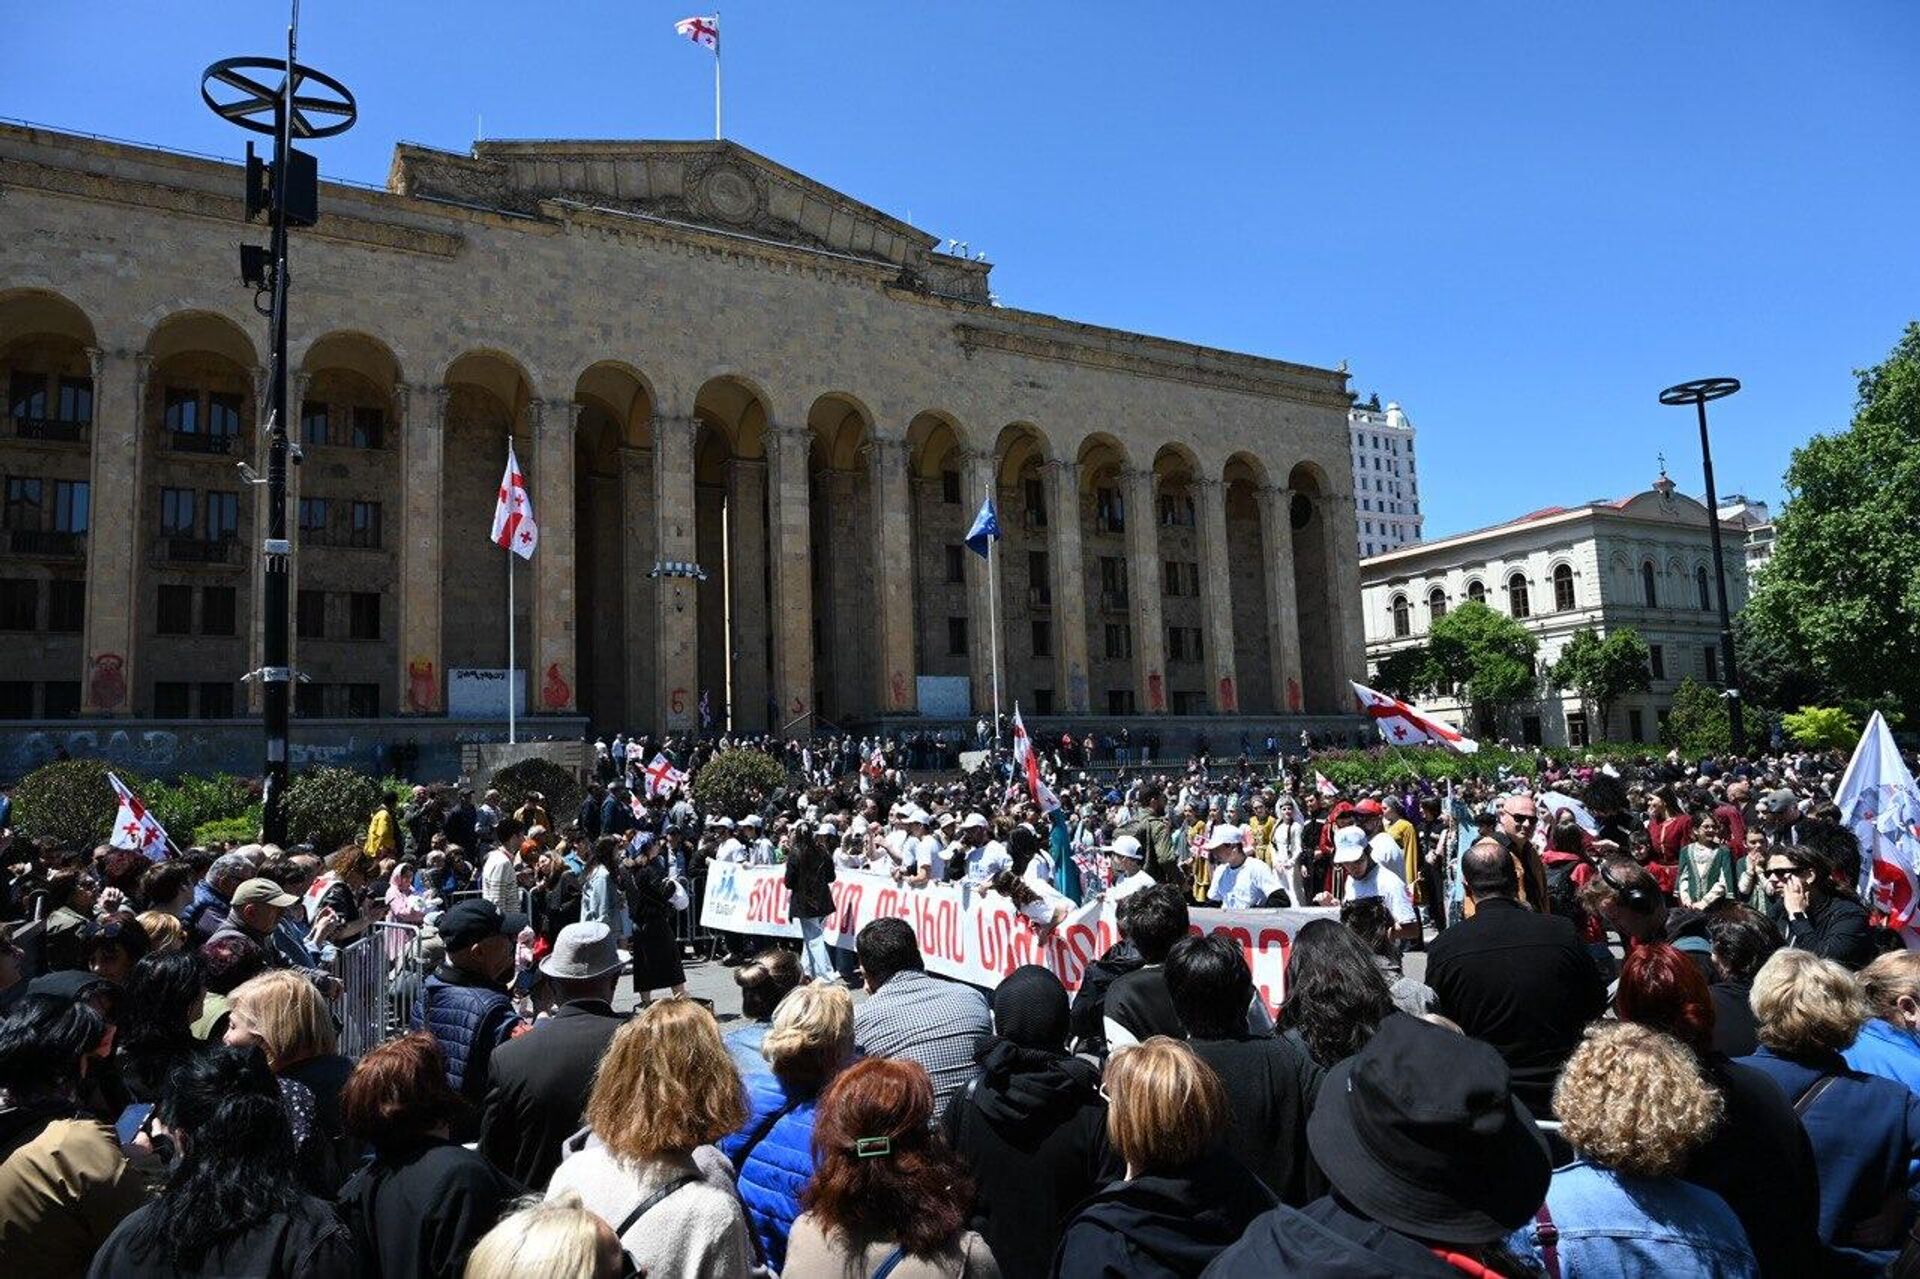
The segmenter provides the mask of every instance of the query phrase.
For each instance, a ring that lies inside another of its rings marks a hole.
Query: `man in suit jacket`
[[[1530,910],[1518,900],[1520,884],[1515,860],[1498,840],[1488,839],[1475,843],[1462,858],[1462,873],[1468,893],[1476,904],[1475,915],[1437,937],[1430,947],[1425,981],[1439,996],[1442,1011],[1469,1035],[1494,1046],[1511,1069],[1513,1094],[1538,1117],[1550,1116],[1552,1089],[1564,1064],[1581,1041],[1585,1026],[1604,1011],[1607,990],[1591,954],[1568,919]]]
[[[615,1013],[611,1003],[623,964],[607,924],[584,921],[564,927],[539,967],[560,992],[561,1004],[553,1016],[495,1050],[491,1058],[478,1149],[495,1167],[534,1191],[543,1190],[561,1160],[561,1144],[583,1126],[583,1114],[599,1061],[625,1017]]]

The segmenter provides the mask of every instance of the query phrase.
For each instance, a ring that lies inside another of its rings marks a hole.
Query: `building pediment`
[[[988,264],[936,252],[940,239],[733,142],[615,141],[481,141],[466,155],[405,144],[396,147],[388,186],[399,194],[534,215],[546,201],[568,201],[688,227],[897,267],[930,290],[986,302]]]

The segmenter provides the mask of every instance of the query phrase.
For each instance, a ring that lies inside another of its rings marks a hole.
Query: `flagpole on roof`
[[[714,65],[715,75],[714,98],[715,124],[715,141],[722,141],[722,79],[719,11],[715,9],[714,14],[714,48],[715,60]]]

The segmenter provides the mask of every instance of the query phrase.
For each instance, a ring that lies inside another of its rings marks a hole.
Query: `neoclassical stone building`
[[[755,729],[916,715],[924,677],[967,677],[974,709],[990,704],[986,573],[959,545],[983,492],[995,492],[1006,534],[998,555],[1003,687],[1033,715],[1345,713],[1363,646],[1344,374],[1065,321],[994,304],[986,263],[938,252],[938,239],[729,142],[480,142],[469,155],[398,145],[385,190],[326,184],[321,225],[295,236],[295,467],[297,711],[327,717],[443,716],[450,673],[505,667],[507,558],[486,536],[510,432],[543,525],[539,554],[516,572],[518,654],[534,713],[585,714],[599,727],[696,727],[704,698],[716,724]],[[0,717],[212,718],[245,713],[258,650],[259,555],[265,497],[236,467],[262,461],[265,323],[237,278],[237,243],[265,238],[243,222],[237,167],[152,149],[0,125],[0,379],[9,393],[0,457],[7,487],[0,600]]]

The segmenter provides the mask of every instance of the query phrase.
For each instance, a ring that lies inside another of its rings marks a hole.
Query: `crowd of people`
[[[1861,849],[1833,805],[1838,761],[1811,755],[1537,766],[1490,782],[1331,788],[1304,755],[1060,763],[1051,813],[999,770],[919,775],[905,742],[784,746],[789,780],[725,814],[647,785],[661,742],[609,743],[573,812],[458,784],[387,796],[351,846],[195,848],[161,862],[118,850],[5,839],[0,952],[0,1250],[13,1274],[44,1275],[919,1277],[1873,1275],[1920,1265],[1920,958],[1858,892]],[[825,941],[840,871],[883,873],[905,887],[958,879],[1007,897],[1041,932],[1096,896],[1113,904],[1119,940],[1067,984],[1036,964],[985,990],[931,974],[909,923],[880,917],[840,948]],[[341,1053],[339,951],[395,936],[380,921],[409,924],[410,1021],[354,1060]],[[692,946],[700,883],[718,861],[783,866],[799,942],[738,935]],[[1203,908],[1323,907],[1291,935],[1279,1006],[1260,997],[1241,942],[1205,927]],[[737,994],[717,1003],[685,997],[688,964],[727,965]],[[673,754],[695,774],[710,747]]]

